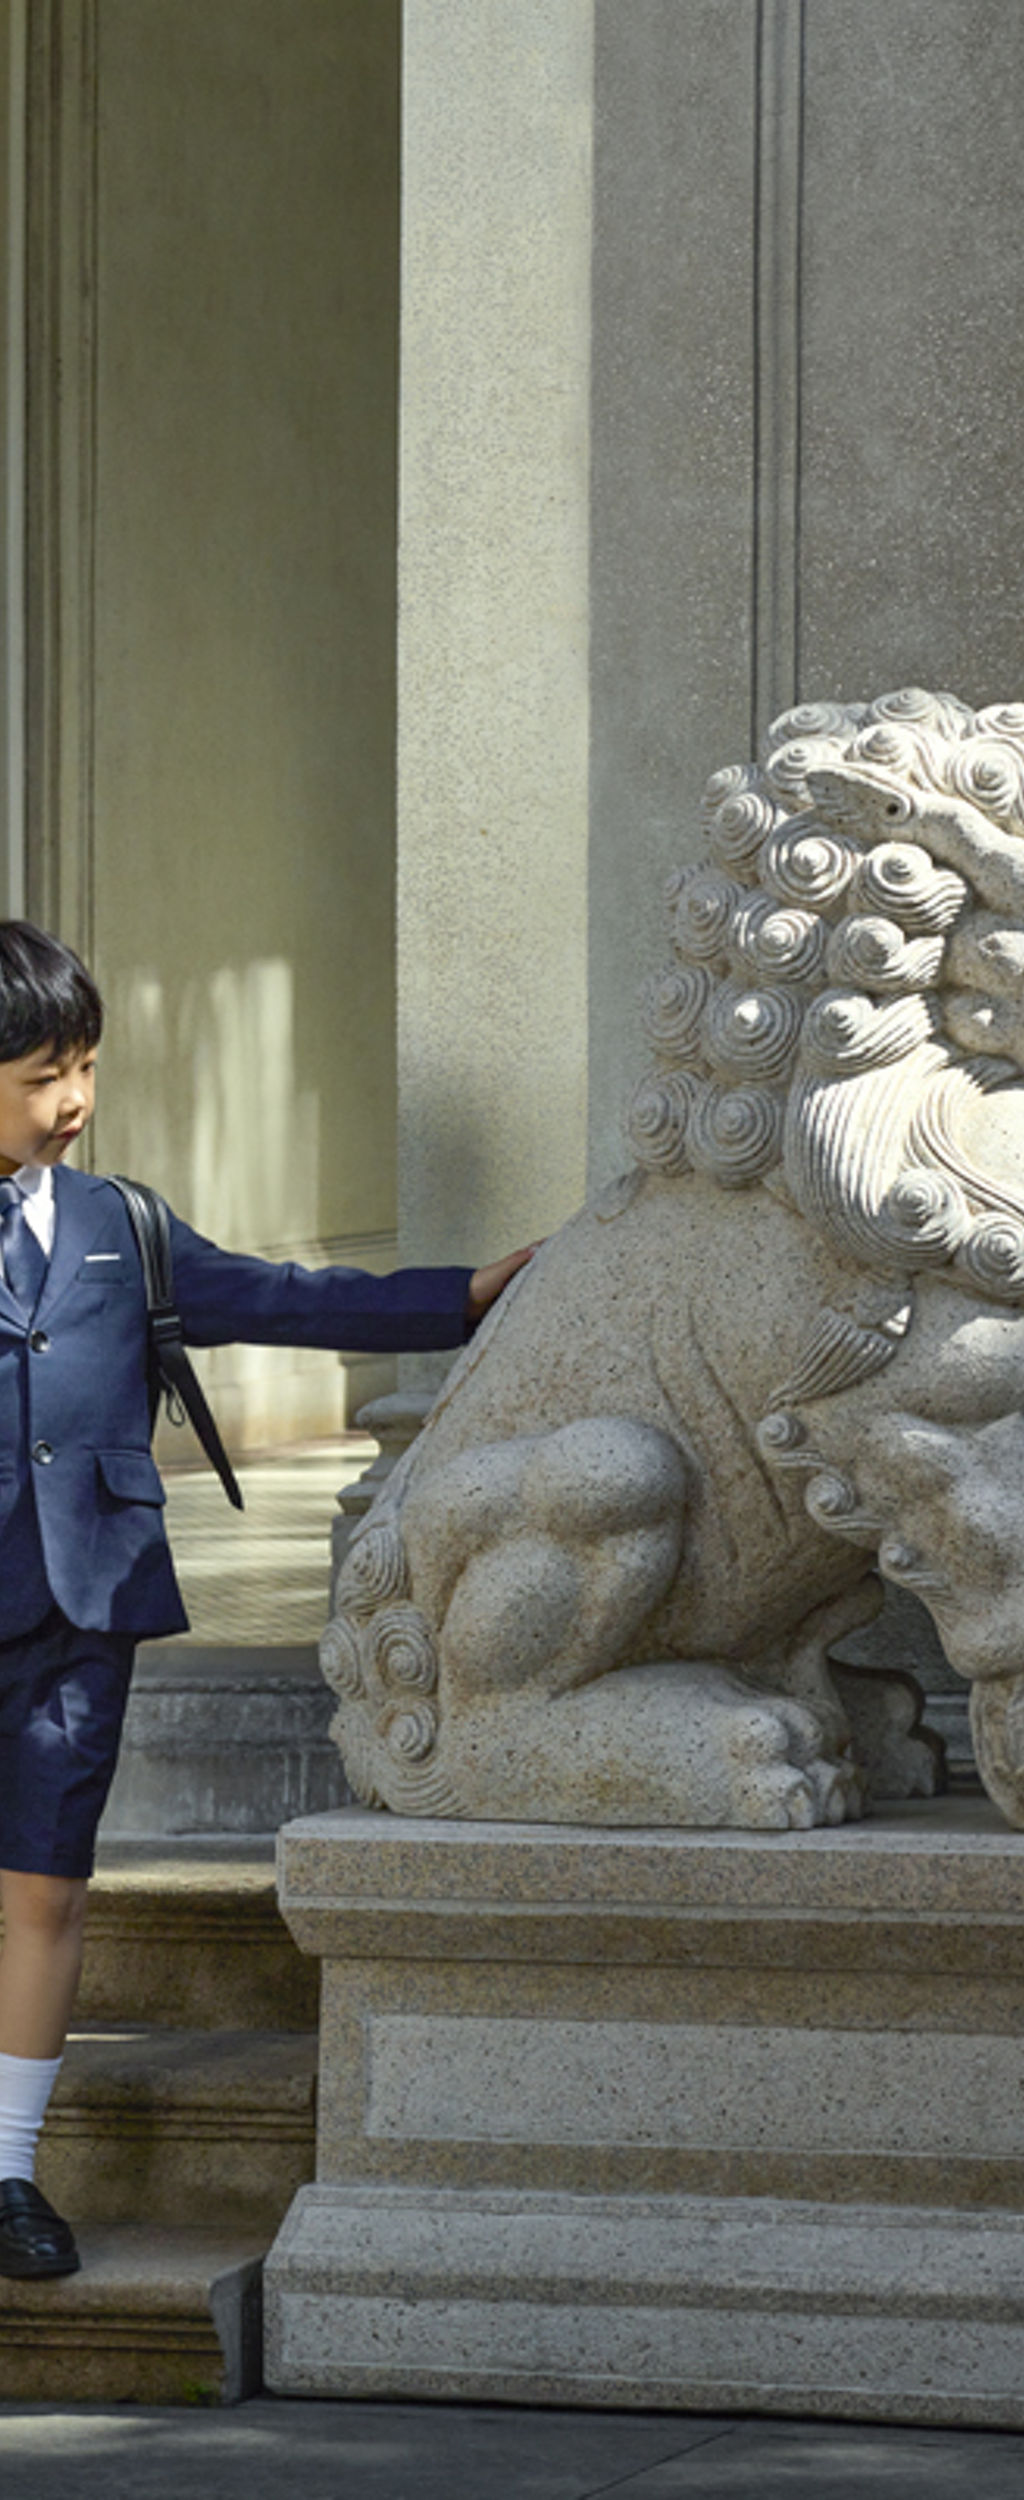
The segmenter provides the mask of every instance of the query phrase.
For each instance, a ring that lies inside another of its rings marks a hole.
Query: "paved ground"
[[[328,1613],[330,1533],[338,1492],[359,1477],[376,1454],[377,1444],[353,1432],[331,1443],[286,1449],[240,1464],[237,1470],[246,1508],[241,1515],[230,1507],[214,1472],[204,1466],[167,1469],[167,1525],[191,1622],[191,1643],[201,1645],[305,1646],[318,1640]]]
[[[1002,2433],[917,2430],[706,2417],[530,2411],[503,2408],[299,2403],[262,2399],[221,2414],[126,2408],[116,2412],[0,2407],[0,2490],[4,2500],[199,2500],[364,2500],[932,2500],[1023,2500],[1024,2436]]]

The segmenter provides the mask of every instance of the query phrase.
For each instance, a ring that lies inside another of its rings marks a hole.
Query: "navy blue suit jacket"
[[[32,1321],[0,1281],[0,1641],[31,1629],[55,1601],[75,1625],[152,1637],[188,1628],[163,1525],[164,1489],[149,1447],[146,1302],[137,1247],[123,1200],[105,1180],[58,1167],[54,1172],[56,1223],[52,1257]],[[384,1279],[336,1266],[317,1271],[226,1253],[172,1216],[176,1297],[187,1340],[195,1345],[241,1342],[319,1346],[355,1352],[437,1349],[464,1342],[469,1269],[404,1270]]]

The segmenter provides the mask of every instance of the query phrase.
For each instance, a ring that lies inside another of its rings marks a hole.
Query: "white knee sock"
[[[62,2059],[40,2060],[12,2056],[0,2051],[0,2182],[12,2179],[33,2180],[36,2145]]]

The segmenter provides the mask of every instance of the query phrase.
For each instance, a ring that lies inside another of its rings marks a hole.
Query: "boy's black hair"
[[[103,1021],[103,1004],[97,987],[76,954],[60,940],[21,920],[0,921],[0,1062],[18,1059],[45,1048],[61,1060],[73,1052],[91,1050],[99,1042]]]

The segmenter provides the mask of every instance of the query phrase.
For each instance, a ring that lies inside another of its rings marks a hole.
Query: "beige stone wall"
[[[0,230],[4,238],[0,292],[0,476],[5,482],[0,497],[0,598],[3,602],[4,628],[0,650],[0,915],[18,916],[24,902],[23,703],[24,627],[23,596],[24,514],[24,258],[26,13],[24,0],[2,0],[0,7]]]
[[[53,331],[36,336],[35,652],[43,673],[33,740],[35,907],[91,951],[111,1010],[93,1148],[97,1165],[146,1175],[196,1224],[231,1246],[389,1264],[394,1234],[393,858],[398,9],[385,0],[67,0],[60,50],[37,13],[33,176],[40,267],[56,268],[63,294]],[[217,1361],[220,1409],[242,1441],[331,1427],[340,1413],[337,1363],[247,1356]],[[46,405],[58,361],[76,396],[74,425]]]
[[[150,1168],[202,1224],[232,1242],[282,1242],[386,1230],[392,1222],[390,998],[395,278],[394,11],[355,0],[101,0],[100,92],[96,682],[96,937],[114,1012],[97,1152]]]

